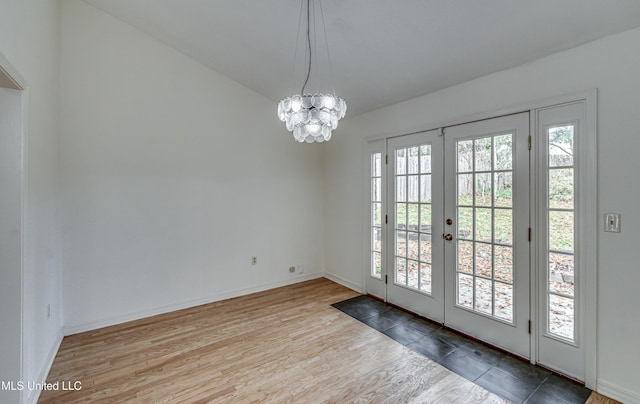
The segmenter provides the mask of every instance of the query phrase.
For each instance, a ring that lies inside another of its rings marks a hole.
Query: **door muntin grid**
[[[394,284],[430,295],[432,291],[432,251],[431,247],[432,229],[432,200],[431,177],[432,173],[431,158],[431,144],[424,144],[418,146],[395,148],[394,182],[395,186],[394,211],[395,218],[394,225]]]
[[[371,153],[371,169],[370,173],[371,189],[370,202],[371,200],[371,213],[370,232],[371,242],[370,255],[371,259],[370,264],[370,275],[378,279],[382,279],[382,198],[383,194],[382,189],[382,152]]]
[[[456,306],[514,325],[514,285],[513,194],[513,133],[502,133],[456,141],[456,240]]]
[[[546,192],[546,207],[547,233],[546,237],[547,251],[547,273],[546,308],[547,312],[546,331],[547,335],[572,343],[576,341],[575,334],[576,330],[575,317],[576,302],[575,287],[579,275],[576,270],[575,259],[575,178],[574,133],[575,125],[571,123],[548,126],[545,131],[547,143]]]

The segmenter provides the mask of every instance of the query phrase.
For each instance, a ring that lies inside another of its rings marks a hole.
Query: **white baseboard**
[[[281,281],[263,284],[251,287],[221,293],[206,297],[181,302],[158,307],[148,310],[138,311],[111,317],[100,320],[77,324],[66,325],[63,330],[65,336],[93,330],[140,319],[170,312],[232,298],[276,288],[323,277],[323,273],[317,273],[313,274],[308,274]]]
[[[64,336],[61,328],[58,333],[53,343],[50,348],[48,355],[43,367],[41,368],[37,378],[38,379],[33,382],[38,383],[44,383],[48,375],[53,364],[55,358],[58,352]],[[36,404],[40,396],[41,390],[39,389],[29,390],[25,388],[23,391],[23,403],[31,404],[32,403]]]
[[[329,272],[325,272],[324,277],[330,280],[340,284],[355,291],[359,293],[364,293],[363,288],[359,285],[356,284],[337,275],[333,274]]]
[[[597,387],[596,391],[601,394],[626,404],[640,404],[640,394],[636,392],[633,392],[618,386],[610,382],[599,380],[597,383]]]

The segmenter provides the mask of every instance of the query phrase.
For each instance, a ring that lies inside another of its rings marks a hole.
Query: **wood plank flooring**
[[[497,403],[503,400],[334,308],[329,305],[358,295],[354,292],[324,278],[170,313],[67,337],[63,341],[48,378],[48,383],[81,381],[82,389],[75,391],[42,391],[39,403],[106,402],[112,403],[131,402],[278,402],[356,402],[379,403],[422,402]]]
[[[590,396],[586,402],[585,404],[621,404],[620,402],[600,394],[594,391]]]

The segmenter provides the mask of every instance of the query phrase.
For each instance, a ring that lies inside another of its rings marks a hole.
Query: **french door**
[[[443,208],[442,141],[439,129],[391,139],[388,142],[388,159],[389,185],[387,189],[388,200],[392,201],[391,214],[387,216],[387,233],[391,241],[387,246],[387,268],[393,268],[387,279],[387,301],[437,321],[443,322],[444,287],[444,275],[441,270],[444,258],[441,252],[443,246],[441,212]]]
[[[445,132],[434,130],[375,142],[368,144],[370,184],[367,191],[371,202],[371,213],[367,231],[372,236],[366,250],[371,262],[366,284],[368,292],[409,310],[527,358],[530,356],[528,324],[529,318],[529,162],[528,149],[529,113],[524,113],[446,128]]]
[[[367,292],[457,330],[585,382],[589,388],[595,387],[596,289],[596,171],[595,92],[590,92],[582,99],[551,102],[546,106],[540,106],[530,111],[367,143],[366,173],[370,178],[365,197],[370,213],[365,232],[371,236],[365,250],[370,258],[365,284]]]
[[[445,243],[445,322],[448,326],[526,358],[530,358],[529,313],[530,272],[529,267],[529,112],[446,128],[444,143],[445,165],[444,169],[445,187],[444,195]]]

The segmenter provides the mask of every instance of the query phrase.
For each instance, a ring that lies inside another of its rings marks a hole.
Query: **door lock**
[[[451,241],[453,238],[454,237],[450,234],[448,234],[444,235],[443,233],[443,238],[448,241]]]

